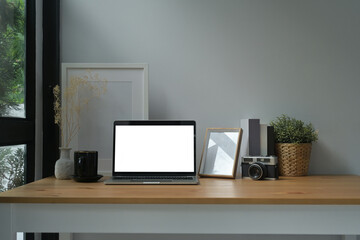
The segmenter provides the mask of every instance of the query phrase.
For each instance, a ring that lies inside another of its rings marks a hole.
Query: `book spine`
[[[267,124],[260,124],[260,155],[263,156],[267,156],[268,152],[268,128]]]
[[[274,156],[275,154],[275,141],[274,130],[273,126],[269,126],[266,124],[260,124],[260,155],[263,156]]]
[[[241,145],[240,150],[240,157],[241,157],[249,155],[249,119],[241,119],[241,120],[240,124],[243,132],[242,137]]]
[[[249,155],[252,156],[259,156],[260,154],[260,119],[249,119]]]
[[[274,127],[272,126],[267,126],[267,156],[275,156],[275,140]]]

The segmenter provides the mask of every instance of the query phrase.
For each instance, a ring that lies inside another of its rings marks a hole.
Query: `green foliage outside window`
[[[25,153],[24,148],[18,147],[1,147],[0,150],[0,192],[2,192],[22,185],[25,183],[24,172]]]
[[[25,39],[24,35],[25,31],[25,4],[24,0],[0,0],[0,117],[8,114],[11,109],[19,110],[19,104],[24,103],[25,93],[24,95],[25,86],[24,88],[25,70]]]
[[[25,0],[0,0],[0,116],[7,116],[11,110],[20,110],[20,104],[24,104],[25,92]],[[0,147],[0,191],[5,191],[24,184],[24,173],[25,151],[23,147],[13,147]]]

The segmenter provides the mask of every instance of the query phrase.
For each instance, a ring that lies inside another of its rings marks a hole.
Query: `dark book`
[[[265,124],[260,124],[260,155],[263,156],[274,156],[275,154],[275,147],[274,128],[271,126],[269,126]]]
[[[249,155],[252,156],[259,156],[260,154],[260,119],[249,119]]]
[[[267,156],[275,156],[275,138],[274,127],[272,126],[267,126]]]

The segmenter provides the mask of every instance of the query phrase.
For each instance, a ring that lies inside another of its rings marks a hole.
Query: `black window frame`
[[[43,117],[43,161],[42,176],[45,177],[53,176],[55,163],[59,156],[59,128],[54,122],[54,113],[53,104],[54,98],[53,93],[53,89],[55,85],[59,84],[60,80],[60,4],[60,0],[43,0],[43,62],[42,68],[43,80]]]

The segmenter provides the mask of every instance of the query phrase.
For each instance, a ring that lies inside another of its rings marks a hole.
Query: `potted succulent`
[[[311,123],[307,124],[300,120],[297,120],[286,115],[281,115],[269,124],[274,127],[275,139],[276,145],[276,155],[278,156],[279,172],[280,176],[304,176],[308,174],[308,170],[312,146],[312,142],[317,141],[318,137],[318,132],[314,128]]]

